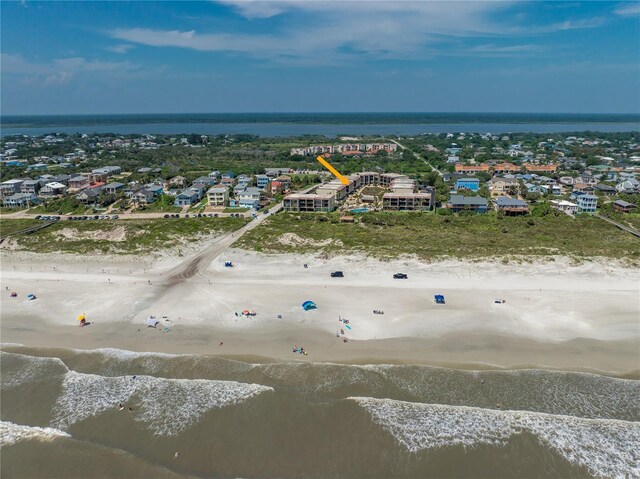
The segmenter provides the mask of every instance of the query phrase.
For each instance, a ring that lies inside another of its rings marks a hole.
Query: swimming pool
[[[368,208],[358,208],[350,210],[353,213],[363,213],[368,212]]]

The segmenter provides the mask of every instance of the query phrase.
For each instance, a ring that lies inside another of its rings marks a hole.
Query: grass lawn
[[[29,219],[0,219],[0,234],[2,235],[9,234],[38,225],[41,225],[43,222],[39,220]]]
[[[249,211],[249,208],[245,208],[237,207],[235,208],[231,207],[227,207],[222,211],[225,213],[243,213]]]
[[[83,214],[89,211],[93,211],[93,209],[87,207],[74,198],[70,197],[66,198],[49,200],[43,204],[30,209],[29,213],[38,214]]]
[[[494,214],[471,216],[448,216],[414,213],[381,213],[360,214],[358,224],[339,223],[339,213],[321,214],[280,213],[271,217],[241,238],[236,245],[247,249],[268,252],[320,252],[331,255],[353,252],[361,252],[375,257],[390,258],[406,255],[413,255],[426,260],[447,257],[472,258],[501,257],[512,255],[546,256],[553,255],[564,255],[580,258],[599,256],[618,258],[628,258],[640,263],[640,240],[600,219],[586,216],[573,219],[567,216],[523,217],[500,218]],[[289,245],[279,240],[284,233],[292,233],[309,242]],[[333,240],[331,244],[319,246],[312,243]]]
[[[174,213],[179,213],[182,208],[174,206],[174,198],[170,196],[166,195],[160,195],[154,202],[149,204],[143,209],[138,210],[137,212],[142,213],[155,213],[159,212]]]
[[[153,219],[81,221],[82,222],[63,221],[30,235],[22,235],[14,237],[20,247],[25,250],[45,253],[56,252],[84,254],[99,253],[142,254],[154,253],[166,248],[178,248],[182,245],[197,240],[201,235],[218,234],[236,230],[249,221],[242,218],[202,218],[160,219]],[[3,219],[0,223],[0,227],[14,231],[28,227],[27,220],[9,220]]]

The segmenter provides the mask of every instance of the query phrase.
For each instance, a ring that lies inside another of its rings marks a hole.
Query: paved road
[[[403,145],[397,141],[389,138],[388,140],[398,145],[402,150],[409,149],[417,159],[419,159],[435,171],[442,177],[443,173],[434,166],[431,164],[423,157],[419,154],[412,150],[411,150]]]

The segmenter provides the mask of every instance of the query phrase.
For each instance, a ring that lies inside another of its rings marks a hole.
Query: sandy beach
[[[453,261],[423,263],[413,260],[383,262],[355,256],[326,259],[292,255],[268,255],[225,248],[224,237],[219,249],[225,252],[208,263],[213,251],[191,257],[135,258],[125,256],[81,258],[8,252],[3,253],[1,275],[2,300],[1,325],[2,341],[30,346],[90,349],[108,348],[175,353],[209,354],[257,360],[292,360],[359,363],[418,363],[459,367],[542,368],[591,371],[636,377],[640,360],[640,271],[597,261],[572,266],[567,259],[523,264]],[[151,314],[161,322],[157,329],[147,328],[144,322]],[[309,299],[317,303],[318,309],[304,312],[300,304]],[[85,313],[91,325],[79,329],[76,317]],[[304,346],[309,355],[292,354],[293,346]],[[446,305],[436,305],[433,294],[444,294]],[[345,278],[330,278],[330,271],[343,270]],[[395,272],[407,273],[409,279],[397,280],[392,277]],[[255,317],[235,316],[244,310],[256,311]],[[26,294],[35,292],[37,300],[27,301]],[[350,330],[338,318],[348,318]],[[224,267],[225,261],[233,261],[234,268]],[[17,291],[18,298],[9,298],[10,291]]]

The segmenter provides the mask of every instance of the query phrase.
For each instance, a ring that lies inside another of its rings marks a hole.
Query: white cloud
[[[2,53],[0,59],[3,75],[14,75],[21,76],[30,83],[41,82],[47,84],[61,84],[70,82],[76,76],[96,72],[111,73],[129,72],[138,68],[129,62],[108,62],[87,60],[81,57],[74,57],[55,59],[48,62],[32,62],[27,60],[21,55]]]
[[[276,2],[265,0],[227,1],[219,2],[229,6],[242,16],[253,21],[286,14],[290,16],[278,21],[278,27],[272,34],[250,33],[203,32],[192,30],[159,30],[143,28],[116,29],[109,32],[110,36],[119,40],[156,47],[177,47],[197,50],[245,54],[266,59],[282,61],[302,60],[323,62],[325,58],[348,60],[357,56],[361,59],[373,58],[422,59],[436,55],[459,54],[449,43],[456,38],[474,38],[493,37],[505,39],[539,35],[566,30],[595,27],[602,23],[602,19],[568,20],[548,25],[524,25],[511,10],[515,3],[511,1],[467,1],[463,2],[362,0],[343,1],[289,0]],[[512,47],[511,54],[517,55],[517,45]]]
[[[119,44],[111,46],[105,48],[105,50],[110,51],[114,53],[123,54],[127,53],[130,49],[135,48],[135,46],[130,44]]]
[[[619,5],[614,11],[615,14],[622,16],[633,16],[640,15],[640,3],[624,3]]]

